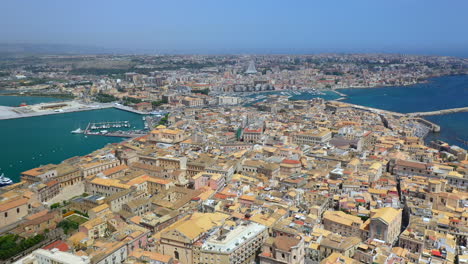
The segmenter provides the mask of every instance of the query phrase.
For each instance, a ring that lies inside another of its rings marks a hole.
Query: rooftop
[[[260,233],[264,231],[266,227],[262,225],[256,223],[250,222],[251,223],[238,225],[235,227],[231,227],[227,234],[218,234],[210,236],[205,242],[202,247],[202,250],[219,252],[228,253],[233,251],[239,246]]]

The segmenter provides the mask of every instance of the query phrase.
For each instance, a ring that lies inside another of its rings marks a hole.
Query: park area
[[[85,217],[78,214],[74,214],[72,215],[71,215],[65,218],[66,220],[74,222],[78,224],[79,225],[80,225],[85,222],[89,220]]]

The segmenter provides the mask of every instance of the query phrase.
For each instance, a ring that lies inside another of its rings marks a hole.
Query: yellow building
[[[185,137],[184,131],[177,129],[172,129],[163,128],[159,129],[156,129],[150,132],[149,137],[149,141],[154,142],[171,143],[169,144],[178,143],[186,139],[186,135]]]
[[[327,129],[323,129],[325,130],[318,130],[306,131],[292,134],[292,143],[300,145],[314,145],[328,142],[331,139],[332,135],[331,131]]]
[[[194,243],[200,239],[206,233],[215,227],[221,226],[229,216],[229,215],[221,213],[199,213],[197,212],[185,217],[161,231],[159,245],[159,253],[170,256],[184,264],[193,264],[194,256]]]
[[[369,230],[369,238],[374,239],[378,239],[386,242],[392,244],[397,240],[400,233],[402,216],[402,210],[389,207],[371,210],[371,214]]]
[[[323,223],[325,229],[341,235],[349,237],[350,236],[361,237],[360,229],[363,222],[359,217],[348,214],[341,211],[326,211],[323,216]]]

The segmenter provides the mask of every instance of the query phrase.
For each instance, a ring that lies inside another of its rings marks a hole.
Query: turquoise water
[[[405,113],[414,112],[429,111],[468,106],[468,74],[461,76],[448,76],[430,79],[428,83],[419,84],[408,86],[356,89],[340,89],[340,92],[349,95],[343,102],[346,102],[393,111]],[[427,116],[425,118],[441,126],[441,132],[436,134],[431,134],[425,139],[428,141],[435,139],[439,139],[468,149],[468,145],[463,144],[459,139],[468,140],[468,112],[452,114],[437,116]]]
[[[29,105],[41,103],[50,102],[62,101],[62,99],[47,97],[17,96],[0,96],[0,105],[5,106],[18,106],[23,102]]]
[[[89,122],[127,120],[138,129],[143,128],[143,122],[140,115],[115,109],[105,109],[103,110],[96,110],[43,116],[8,120],[0,120],[0,169],[0,173],[3,172],[14,181],[18,181],[21,172],[38,166],[50,163],[59,163],[64,160],[71,157],[84,155],[103,147],[109,143],[121,142],[124,138],[97,136],[85,136],[81,134],[71,134],[70,131],[80,128],[84,129]]]

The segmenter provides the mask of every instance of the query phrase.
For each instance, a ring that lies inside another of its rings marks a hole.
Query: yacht
[[[0,187],[1,187],[13,184],[13,181],[9,178],[4,176],[3,172],[0,176]]]
[[[83,133],[83,130],[80,128],[77,129],[70,132],[74,134],[79,134]]]

